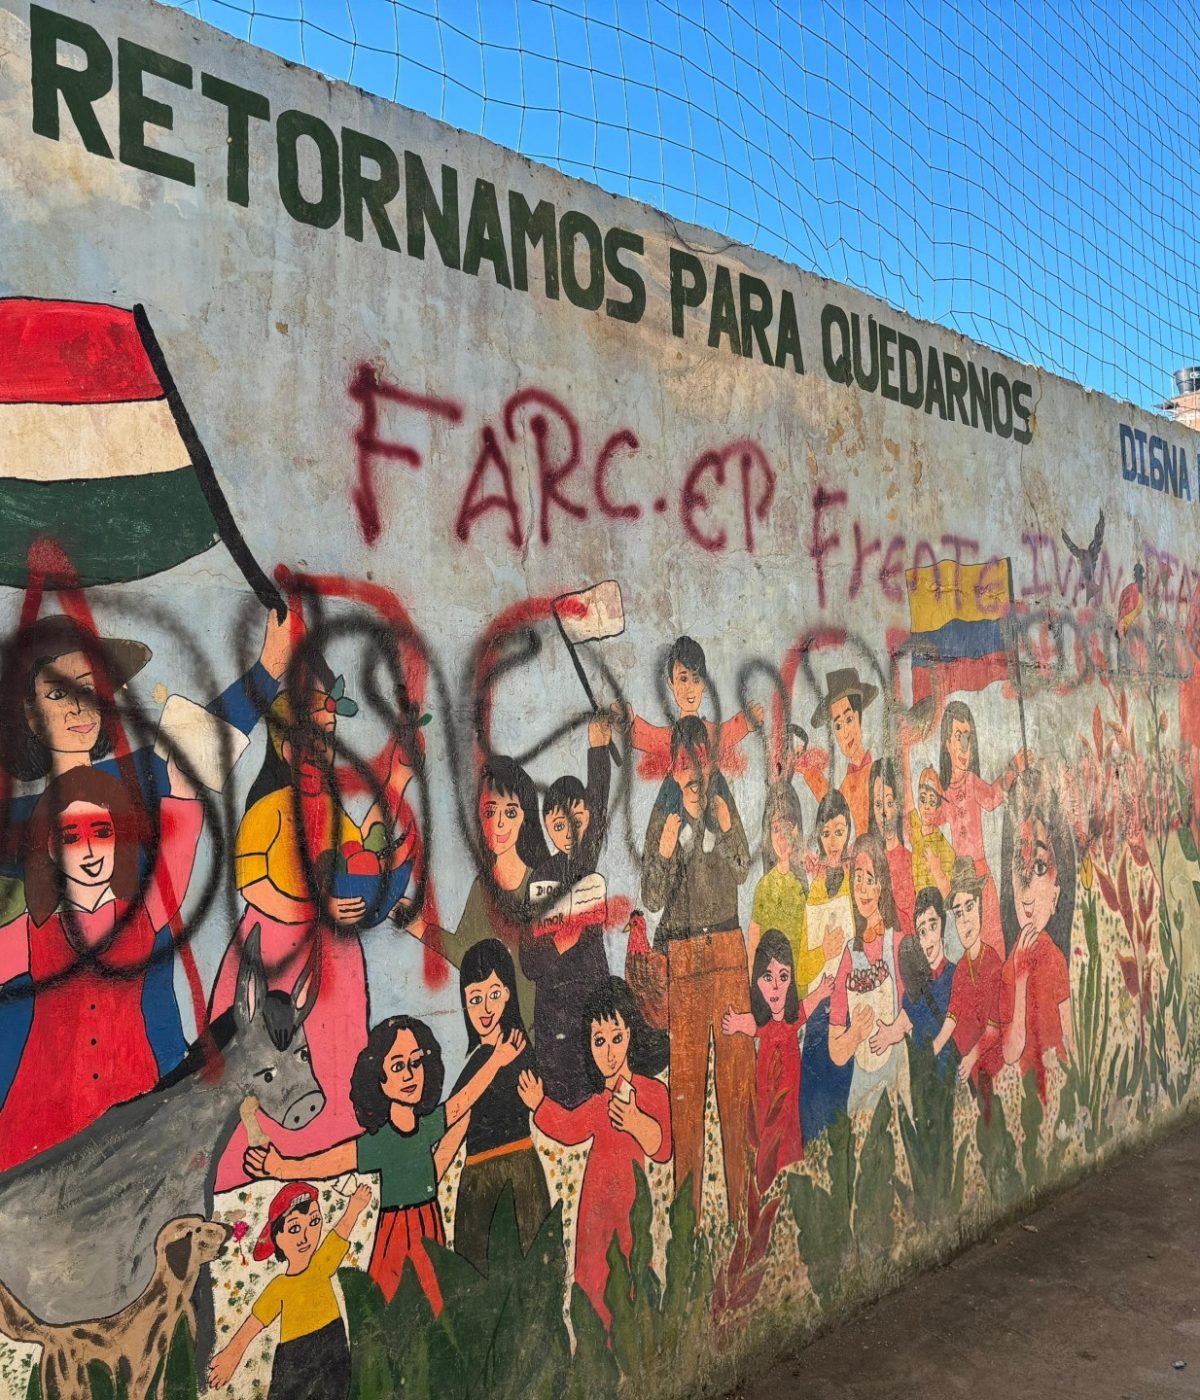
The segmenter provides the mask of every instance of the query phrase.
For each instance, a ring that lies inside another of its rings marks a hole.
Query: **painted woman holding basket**
[[[890,882],[888,860],[881,841],[869,833],[856,839],[850,864],[856,933],[844,953],[836,975],[830,1005],[829,1052],[834,1064],[854,1063],[848,1107],[849,1114],[872,1110],[885,1089],[894,1089],[907,1096],[908,1082],[907,1048],[903,1038],[877,1037],[878,1030],[895,1022],[902,1006],[903,989],[897,949],[902,938]]]
[[[366,1047],[368,1012],[365,963],[359,932],[381,923],[408,887],[414,832],[400,830],[403,795],[413,773],[405,742],[394,738],[384,783],[360,826],[345,810],[333,783],[337,718],[356,715],[358,707],[345,693],[345,683],[321,663],[316,670],[305,702],[284,691],[267,713],[269,741],[261,774],[251,790],[234,849],[235,880],[246,907],[241,923],[226,951],[212,995],[210,1017],[214,1019],[232,1004],[245,939],[258,926],[271,989],[291,992],[315,945],[319,952],[316,1001],[305,1025],[313,1073],[326,1097],[325,1109],[302,1129],[271,1128],[274,1142],[285,1155],[302,1156],[357,1134],[361,1130],[349,1094],[357,1056]],[[216,1188],[221,1191],[244,1183],[245,1128],[238,1127],[218,1164]]]

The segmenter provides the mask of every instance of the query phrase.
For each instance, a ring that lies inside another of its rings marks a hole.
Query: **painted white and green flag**
[[[54,558],[65,558],[81,586],[123,582],[157,574],[224,541],[262,601],[274,604],[278,596],[246,549],[143,311],[89,303],[14,298],[0,300],[0,585],[25,587],[40,544],[52,546]]]

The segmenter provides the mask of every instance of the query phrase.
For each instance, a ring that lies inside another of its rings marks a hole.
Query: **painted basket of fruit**
[[[330,892],[337,899],[361,899],[367,904],[362,924],[369,927],[380,922],[403,896],[408,884],[410,867],[407,862],[396,868],[385,867],[378,853],[364,848],[360,842],[351,839],[327,857],[332,867]]]

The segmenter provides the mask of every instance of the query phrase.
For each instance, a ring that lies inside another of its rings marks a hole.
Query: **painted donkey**
[[[149,1284],[155,1265],[155,1239],[166,1222],[181,1216],[212,1217],[214,1167],[237,1122],[243,1098],[255,1094],[265,1115],[284,1127],[302,1127],[319,1113],[325,1101],[310,1066],[303,1023],[316,998],[316,959],[312,956],[290,995],[268,990],[257,928],[246,941],[233,1005],[209,1030],[222,1055],[219,1068],[207,1068],[199,1041],[178,1069],[149,1094],[110,1109],[86,1131],[0,1175],[0,1279],[24,1306],[47,1323],[66,1323],[109,1316],[133,1302]],[[196,1292],[198,1363],[206,1359],[212,1340],[211,1284],[203,1276]]]

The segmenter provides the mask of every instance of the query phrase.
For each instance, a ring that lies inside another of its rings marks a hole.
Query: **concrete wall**
[[[694,1393],[982,1231],[989,1221],[1182,1114],[1192,1101],[1197,893],[1196,436],[810,277],[141,3],[0,0],[0,606],[10,641],[4,672],[5,868],[0,1017],[0,1313],[2,1393],[108,1394],[91,1360],[144,1394],[160,1361],[182,1396],[212,1355],[227,1394],[249,1396],[305,1348],[277,1352],[276,1279],[331,1258],[253,1256],[283,1175],[311,1180],[325,1227],[349,1237],[319,1352],[334,1393],[343,1313],[355,1394]],[[542,796],[564,774],[576,854],[551,861]],[[495,1044],[491,991],[508,1034],[523,995],[530,1049],[488,1079],[519,1045]],[[332,849],[360,839],[372,852],[356,885]]]

